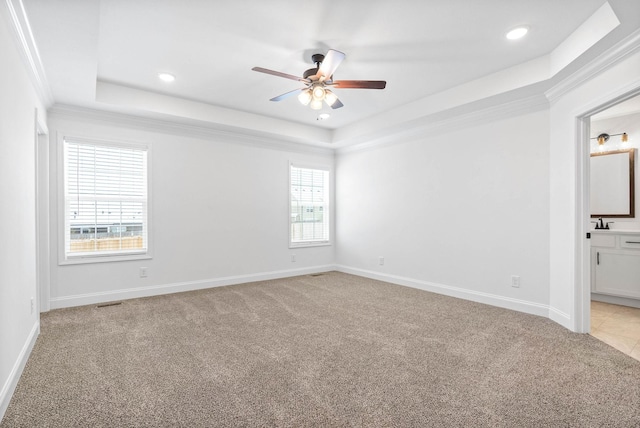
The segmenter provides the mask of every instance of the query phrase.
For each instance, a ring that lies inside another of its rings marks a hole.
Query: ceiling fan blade
[[[386,81],[375,81],[353,80],[339,80],[331,82],[331,85],[336,88],[349,88],[372,89],[384,89],[386,86]]]
[[[344,106],[342,102],[338,99],[336,99],[336,100],[331,106],[332,109],[336,109],[340,108]]]
[[[347,55],[341,52],[336,50],[330,49],[322,62],[318,71],[316,75],[319,78],[324,76],[324,80],[329,80],[334,73],[337,68]]]
[[[308,80],[301,77],[296,76],[281,72],[271,70],[260,67],[253,67],[252,70],[255,71],[268,74],[293,80],[307,82]]]
[[[285,93],[270,99],[270,101],[280,101],[284,99],[297,94],[307,89],[308,88],[300,88]]]

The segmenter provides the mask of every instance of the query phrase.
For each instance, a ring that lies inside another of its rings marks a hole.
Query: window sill
[[[296,244],[290,243],[289,245],[289,249],[304,248],[313,247],[330,246],[333,244],[330,242],[310,242],[308,243],[294,243]]]
[[[142,254],[131,254],[127,255],[123,254],[117,255],[106,255],[98,256],[94,255],[80,256],[72,256],[63,260],[59,260],[58,265],[66,265],[87,264],[98,263],[119,262],[126,261],[145,260],[152,259],[151,255],[147,253]]]

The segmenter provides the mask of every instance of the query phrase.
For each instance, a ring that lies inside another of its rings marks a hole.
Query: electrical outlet
[[[148,275],[148,268],[146,267],[140,267],[139,274],[141,278],[146,278]]]
[[[35,305],[34,299],[35,298],[31,297],[30,302],[30,309],[32,315],[34,313]]]
[[[294,262],[296,262],[296,256],[295,254],[291,254],[291,260],[292,264]]]
[[[512,275],[511,278],[511,286],[515,288],[519,288],[520,286],[520,276]]]
[[[379,258],[379,265],[384,265],[384,258],[385,257],[381,256]]]

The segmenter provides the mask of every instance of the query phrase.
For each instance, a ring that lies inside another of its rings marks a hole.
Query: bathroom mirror
[[[629,149],[591,154],[590,173],[590,207],[591,217],[612,217],[631,218],[635,217],[634,161],[635,155],[635,149]]]

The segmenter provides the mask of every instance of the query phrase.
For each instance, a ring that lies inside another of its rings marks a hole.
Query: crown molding
[[[336,147],[328,144],[312,145],[307,142],[283,140],[283,136],[251,131],[242,128],[224,127],[206,122],[195,121],[189,122],[178,122],[173,118],[154,118],[138,116],[130,114],[57,104],[47,111],[50,119],[56,118],[99,122],[105,124],[122,126],[152,132],[163,132],[175,135],[209,139],[213,138],[227,142],[292,152],[309,153],[326,155],[345,154],[418,139],[427,134],[431,136],[446,133],[453,129],[459,130],[484,122],[502,119],[541,110],[549,107],[549,102],[542,92],[535,94],[481,108],[469,111],[469,106],[462,108],[427,116],[392,127],[373,136],[361,137],[360,141],[351,141],[344,146]]]
[[[580,69],[557,84],[545,92],[545,95],[551,104],[553,104],[567,93],[582,85],[586,82],[594,78],[631,55],[640,49],[640,30],[637,30]]]
[[[423,139],[426,134],[430,137],[443,134],[448,132],[468,128],[483,123],[535,112],[549,107],[549,103],[544,94],[540,93],[463,113],[456,112],[445,115],[438,114],[428,116],[406,123],[384,134],[362,142],[342,147],[336,149],[336,153],[340,155],[367,150],[419,139]]]
[[[122,113],[92,109],[83,107],[56,104],[47,111],[50,120],[55,118],[76,120],[91,121],[104,124],[121,126],[144,131],[156,133],[160,132],[180,136],[207,139],[214,139],[218,141],[291,152],[307,153],[333,156],[334,152],[333,148],[290,140],[283,140],[283,136],[250,131],[246,129],[227,127],[199,121],[183,122],[178,122],[169,118],[165,119],[145,117]]]
[[[574,117],[582,117],[591,116],[636,96],[640,95],[640,77],[639,77],[625,84],[610,91],[602,93],[596,98],[591,100],[586,104],[580,106],[572,111],[571,114]]]
[[[6,9],[10,23],[10,27],[18,45],[18,49],[28,70],[37,93],[42,103],[47,107],[53,106],[54,100],[37,47],[22,0],[5,0]]]

